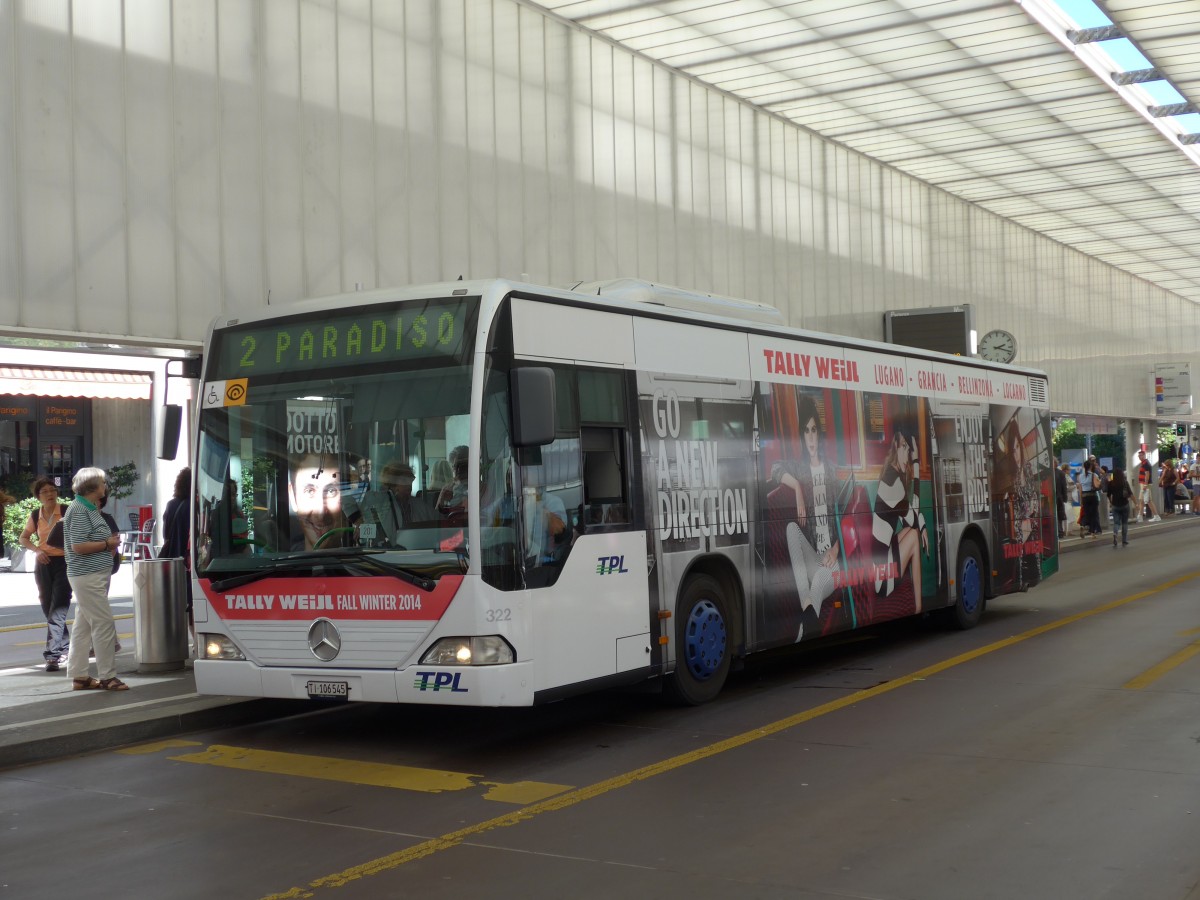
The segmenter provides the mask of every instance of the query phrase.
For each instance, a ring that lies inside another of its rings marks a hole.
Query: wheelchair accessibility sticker
[[[205,382],[202,398],[202,408],[213,408],[245,405],[248,386],[248,378]]]

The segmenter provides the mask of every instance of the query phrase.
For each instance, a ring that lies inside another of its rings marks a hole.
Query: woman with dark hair
[[[164,543],[158,555],[163,558],[182,558],[184,562],[186,593],[186,610],[190,615],[193,605],[190,571],[191,567],[190,552],[190,509],[191,473],[190,467],[184,467],[178,474],[174,482],[172,499],[168,501],[163,517],[163,527]]]
[[[36,557],[34,577],[47,627],[47,635],[43,653],[47,672],[59,671],[69,650],[70,634],[66,621],[72,598],[72,591],[67,574],[61,522],[68,506],[59,502],[58,490],[52,479],[42,476],[33,481],[31,492],[41,505],[32,511],[20,536],[19,544]]]
[[[1123,546],[1128,544],[1128,526],[1130,503],[1133,493],[1122,468],[1114,468],[1105,491],[1109,498],[1113,524],[1113,546],[1117,547],[1117,536],[1119,530],[1121,537],[1121,542]]]
[[[802,611],[810,609],[819,618],[822,602],[834,592],[835,584],[832,572],[839,563],[839,543],[836,527],[835,504],[840,487],[835,468],[825,459],[823,435],[816,403],[811,396],[800,396],[797,413],[803,448],[799,460],[782,464],[777,480],[794,491],[796,500],[796,520],[786,526],[786,537],[790,560]],[[802,620],[797,639],[803,638],[804,625]]]
[[[189,498],[191,486],[191,467],[185,467],[178,474],[174,483],[172,499],[168,501],[163,517],[163,532],[164,542],[159,555],[165,558],[187,558],[190,534],[189,523]]]
[[[1080,476],[1079,483],[1081,494],[1081,537],[1088,535],[1095,537],[1102,533],[1099,517],[1099,492],[1101,488],[1101,481],[1098,466],[1091,457],[1084,461],[1083,470]]]
[[[876,561],[879,565],[875,581],[875,592],[882,597],[888,597],[894,592],[905,572],[911,570],[914,594],[915,612],[920,612],[922,603],[922,574],[920,554],[928,551],[928,537],[925,519],[920,511],[917,494],[919,467],[915,429],[910,424],[897,422],[895,426],[890,444],[882,466],[874,506],[873,529]]]

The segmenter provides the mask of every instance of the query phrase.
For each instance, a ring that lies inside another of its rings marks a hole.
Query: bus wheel
[[[979,622],[985,607],[984,576],[979,549],[973,541],[967,540],[962,543],[959,553],[957,570],[958,574],[958,595],[954,606],[949,610],[950,615],[949,619],[953,626],[961,630],[973,628]]]
[[[711,701],[720,693],[730,670],[731,662],[728,612],[719,584],[707,575],[696,575],[687,581],[680,593],[675,612],[677,660],[674,674],[666,681],[668,696],[676,702],[686,705],[698,705]]]

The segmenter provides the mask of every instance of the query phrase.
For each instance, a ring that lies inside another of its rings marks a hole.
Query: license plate
[[[348,699],[349,683],[342,681],[323,681],[311,680],[306,683],[306,689],[309,697],[316,698]]]

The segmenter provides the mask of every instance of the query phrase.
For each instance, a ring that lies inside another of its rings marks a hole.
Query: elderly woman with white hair
[[[114,551],[119,541],[99,511],[107,494],[106,473],[100,468],[88,467],[77,471],[72,483],[75,499],[70,505],[64,518],[64,540],[68,579],[74,592],[77,608],[67,666],[74,690],[128,691],[128,686],[116,677],[115,660],[116,629],[108,596]],[[98,678],[89,675],[89,647],[95,648]]]

